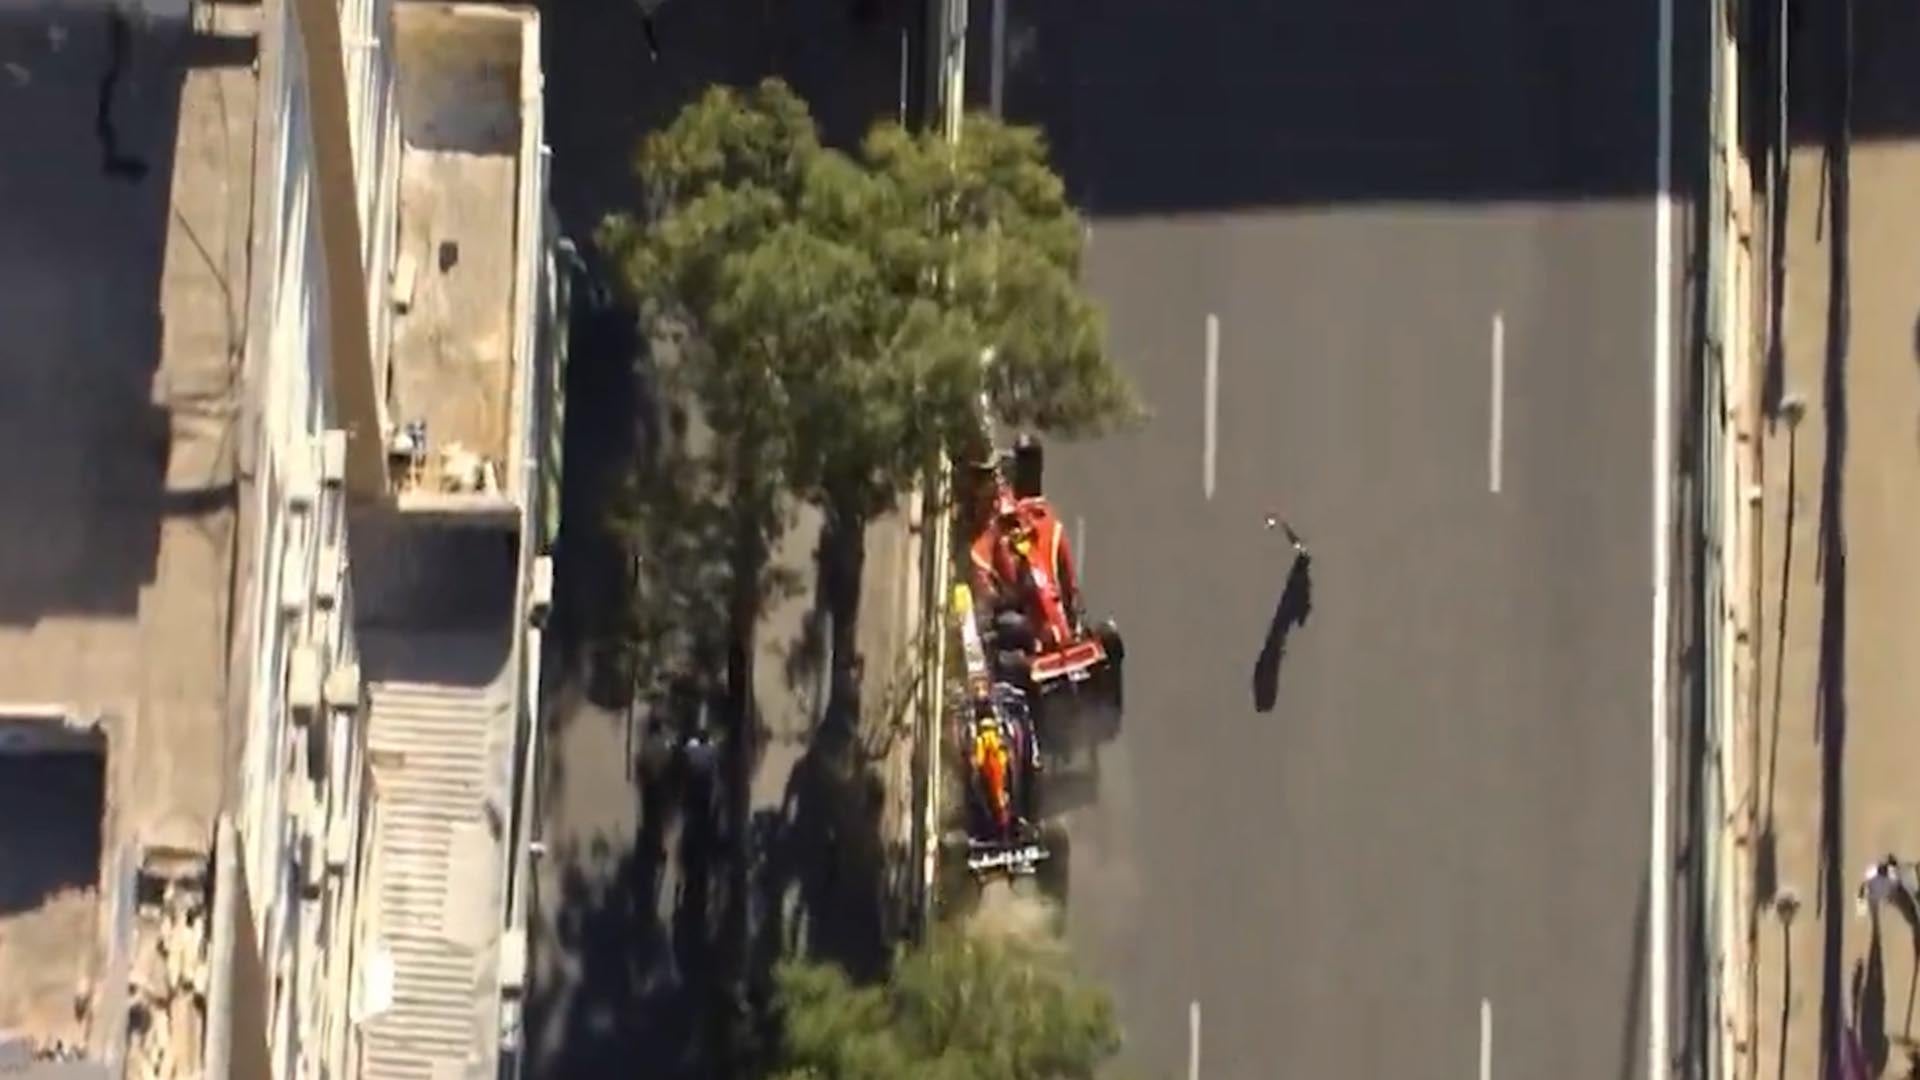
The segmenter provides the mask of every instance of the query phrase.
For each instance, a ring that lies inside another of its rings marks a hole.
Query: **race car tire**
[[[1050,856],[1038,866],[1036,876],[1039,893],[1057,903],[1057,919],[1064,923],[1070,885],[1071,835],[1064,822],[1055,820],[1042,825],[1041,842],[1049,850]]]
[[[1111,619],[1105,619],[1095,628],[1095,635],[1104,647],[1112,663],[1117,666],[1123,662],[1125,655],[1124,641],[1116,622]]]
[[[1102,622],[1096,633],[1106,649],[1109,659],[1109,668],[1103,680],[1106,700],[1103,704],[1112,712],[1105,725],[1104,735],[1108,740],[1118,735],[1124,710],[1124,664],[1125,652],[1124,641],[1115,622],[1109,619]]]

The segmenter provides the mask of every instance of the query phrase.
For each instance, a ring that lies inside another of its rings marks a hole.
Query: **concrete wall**
[[[355,176],[363,234],[376,387],[384,387],[390,362],[393,311],[390,299],[390,281],[395,255],[395,207],[398,196],[400,134],[396,77],[396,43],[392,0],[340,0],[349,97],[349,113],[355,157]]]
[[[235,810],[251,925],[266,999],[260,1006],[274,1075],[319,1074],[323,1060],[338,1068],[343,1056],[352,952],[346,932],[359,891],[358,821],[365,802],[362,710],[353,673],[357,665],[346,527],[346,492],[337,484],[342,441],[330,391],[332,350],[307,56],[290,1],[270,3],[262,44],[259,209],[253,309],[267,324],[250,345],[250,378],[259,389],[253,521],[250,635],[244,648],[250,688]],[[340,7],[356,185],[376,364],[384,365],[391,322],[386,283],[392,258],[398,136],[391,56],[391,0],[344,0]]]

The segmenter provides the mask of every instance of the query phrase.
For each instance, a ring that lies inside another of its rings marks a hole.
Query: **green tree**
[[[779,1036],[771,1075],[778,1080],[892,1080],[907,1076],[940,1080],[1058,1080],[1088,1077],[1118,1053],[1122,1040],[1107,993],[1080,980],[1058,948],[1004,936],[972,936],[944,927],[922,948],[903,952],[885,984],[856,986],[834,965],[794,960],[777,971]]]
[[[604,222],[599,245],[617,263],[653,347],[665,395],[691,404],[705,433],[696,452],[672,451],[675,475],[717,512],[701,515],[700,550],[724,568],[720,619],[725,647],[733,853],[727,915],[736,999],[745,976],[748,775],[752,760],[751,637],[768,592],[770,555],[796,499],[822,508],[841,583],[858,582],[865,524],[890,508],[946,449],[980,447],[982,395],[1007,423],[1067,435],[1094,434],[1139,414],[1135,393],[1107,358],[1102,315],[1077,282],[1083,231],[1036,131],[973,117],[957,144],[883,123],[851,155],[823,146],[805,104],[777,79],[746,90],[713,88],[638,147],[636,210]],[[837,634],[851,633],[846,595],[830,599]],[[844,664],[854,656],[850,641],[836,641],[832,654]],[[695,601],[713,591],[679,589]]]
[[[1107,358],[1102,314],[1078,284],[1083,232],[1036,130],[970,117],[957,144],[889,124],[877,125],[855,157],[823,146],[803,102],[776,79],[749,91],[715,88],[687,108],[669,128],[648,137],[636,158],[643,212],[611,219],[602,233],[650,321],[682,330],[690,389],[721,439],[721,466],[733,493],[760,507],[790,492],[859,524],[887,510],[942,450],[977,441],[981,393],[1009,424],[1071,436],[1095,434],[1140,414],[1133,390]]]

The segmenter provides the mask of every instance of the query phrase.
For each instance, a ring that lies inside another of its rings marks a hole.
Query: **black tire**
[[[1101,706],[1107,713],[1100,726],[1103,741],[1118,737],[1124,712],[1124,670],[1125,646],[1117,626],[1112,620],[1105,620],[1096,632],[1108,654],[1109,665],[1101,680]]]
[[[1125,653],[1124,641],[1116,622],[1110,618],[1100,622],[1095,629],[1095,635],[1105,648],[1109,658],[1116,668],[1124,661]]]
[[[1065,822],[1056,820],[1044,823],[1041,828],[1041,841],[1051,854],[1037,868],[1037,884],[1041,893],[1058,904],[1060,921],[1064,922],[1070,887],[1071,837]]]

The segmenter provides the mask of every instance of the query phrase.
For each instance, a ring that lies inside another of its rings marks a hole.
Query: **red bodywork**
[[[993,489],[991,505],[970,549],[973,591],[982,610],[993,610],[1002,598],[1016,598],[1037,637],[1031,672],[1036,684],[1044,685],[1062,677],[1078,682],[1108,658],[1104,644],[1077,623],[1078,582],[1066,531],[1044,497],[1015,498],[1003,480]]]

